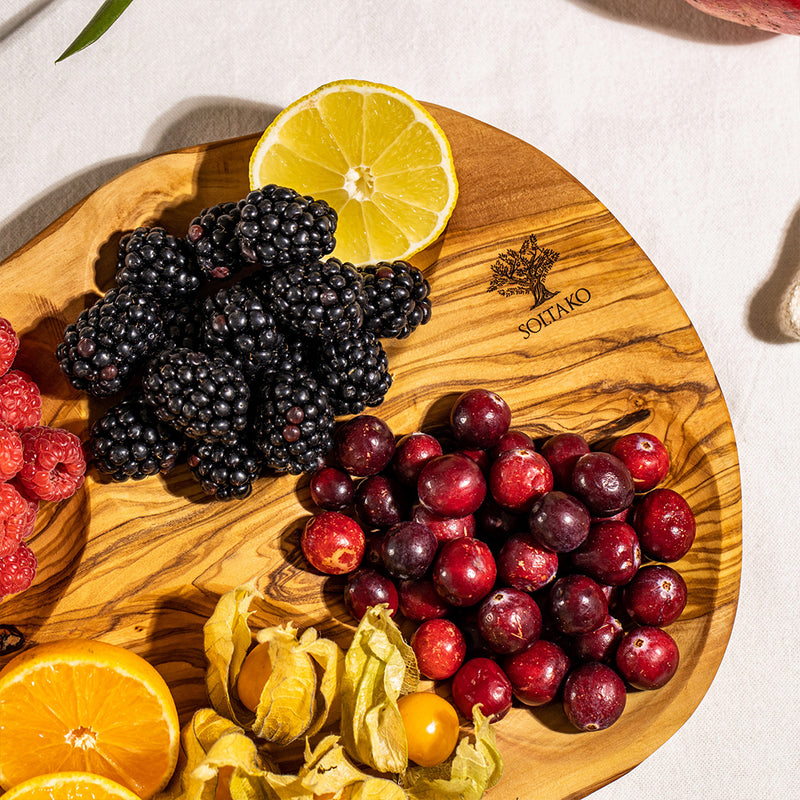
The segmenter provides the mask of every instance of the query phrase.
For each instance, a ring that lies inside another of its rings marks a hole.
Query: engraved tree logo
[[[558,292],[549,290],[545,285],[545,279],[552,267],[558,259],[560,254],[552,249],[544,249],[538,246],[536,234],[530,234],[518,250],[510,249],[500,254],[492,267],[493,276],[487,291],[496,291],[503,296],[511,296],[528,293],[532,295],[534,300],[531,310],[555,296]]]

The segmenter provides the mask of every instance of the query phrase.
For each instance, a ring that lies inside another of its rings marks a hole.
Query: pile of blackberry
[[[117,400],[91,427],[88,450],[98,471],[119,482],[167,472],[183,459],[205,493],[222,500],[249,496],[255,480],[265,474],[314,472],[330,450],[335,416],[358,414],[381,403],[393,382],[382,340],[406,337],[431,318],[430,286],[418,269],[401,260],[359,268],[330,256],[335,246],[337,214],[326,202],[271,184],[236,202],[227,201],[199,211],[182,236],[158,226],[137,228],[120,237],[114,286],[67,327],[55,355],[73,387],[94,397]]]

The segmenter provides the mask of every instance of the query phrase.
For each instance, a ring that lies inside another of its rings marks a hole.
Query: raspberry
[[[83,483],[86,466],[85,458],[80,440],[76,435],[63,429],[41,426],[21,432],[24,451],[24,464],[18,475],[19,481],[32,497],[41,500],[62,500],[72,496]]]
[[[0,483],[0,558],[7,556],[15,551],[24,537],[29,534],[28,525],[29,504],[14,485],[7,483]]]
[[[22,466],[23,462],[23,451],[22,444],[19,433],[10,425],[0,421],[0,481],[7,481],[15,476]]]
[[[23,525],[22,541],[26,540],[33,534],[40,504],[39,500],[30,496],[23,486],[16,480],[11,480],[10,485],[14,486],[22,497],[26,504],[27,508]]]
[[[28,374],[19,370],[11,370],[0,378],[0,421],[5,422],[18,430],[28,427],[34,427],[39,425],[41,421],[41,396],[37,385]]]
[[[4,318],[0,317],[0,375],[5,374],[9,369],[16,355],[19,345],[19,339],[10,322]]]
[[[37,569],[37,560],[35,555],[26,544],[20,544],[12,553],[4,557],[0,557],[0,598],[23,591],[32,584]]]

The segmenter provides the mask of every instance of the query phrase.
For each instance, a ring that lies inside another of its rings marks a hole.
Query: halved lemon
[[[328,202],[339,215],[334,256],[357,265],[404,259],[425,248],[441,235],[456,205],[458,187],[451,149],[445,134],[429,112],[405,92],[389,86],[357,80],[343,80],[324,85],[285,108],[268,127],[254,149],[250,162],[250,184],[252,189],[275,183]]]
[[[0,797],[5,800],[140,800],[135,794],[125,787],[103,776],[84,772],[59,772],[34,777],[15,786]]]
[[[82,639],[69,639],[37,646],[14,657],[0,673],[0,786],[6,790],[29,779],[52,772],[90,772],[120,783],[143,800],[147,800],[166,785],[175,769],[179,748],[179,722],[175,704],[166,681],[149,662],[129,650],[107,643]]]

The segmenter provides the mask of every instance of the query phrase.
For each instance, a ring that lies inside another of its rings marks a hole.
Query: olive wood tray
[[[674,465],[665,484],[683,493],[698,517],[697,537],[691,552],[675,565],[688,583],[689,599],[682,617],[669,628],[680,646],[681,662],[674,680],[656,692],[630,692],[622,719],[605,731],[581,734],[571,728],[558,704],[534,710],[517,706],[495,727],[506,773],[489,795],[496,800],[582,797],[628,771],[654,751],[688,719],[708,689],[723,656],[735,616],[741,567],[741,497],[735,436],[719,385],[692,324],[660,274],[614,216],[580,183],[537,149],[503,132],[454,111],[430,105],[451,143],[460,185],[460,199],[444,236],[412,261],[424,269],[432,287],[433,317],[408,339],[386,343],[394,384],[377,410],[397,435],[445,423],[454,397],[477,385],[498,391],[512,406],[513,424],[540,438],[561,431],[582,432],[593,444],[639,429],[664,438]],[[299,627],[313,625],[346,646],[354,626],[341,604],[343,580],[313,573],[299,551],[299,532],[311,512],[307,477],[262,478],[249,499],[224,503],[206,498],[184,464],[167,476],[120,484],[104,481],[90,470],[84,489],[64,503],[43,503],[31,543],[41,566],[32,588],[0,603],[0,622],[17,625],[31,644],[71,636],[96,637],[131,648],[153,662],[171,685],[184,723],[196,707],[206,705],[202,627],[222,592],[251,580],[270,598],[253,619],[257,625],[292,620]],[[161,154],[129,169],[96,190],[0,265],[0,314],[12,320],[23,341],[16,366],[32,373],[42,388],[44,421],[86,437],[88,425],[110,405],[75,393],[61,373],[53,354],[66,326],[112,285],[116,249],[121,233],[141,224],[160,224],[181,235],[201,208],[246,195],[248,159],[257,135]]]

